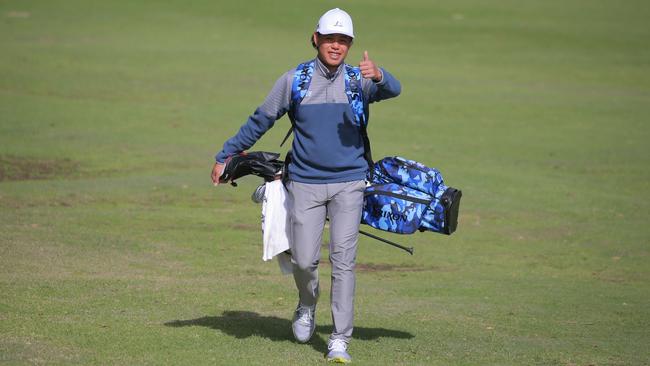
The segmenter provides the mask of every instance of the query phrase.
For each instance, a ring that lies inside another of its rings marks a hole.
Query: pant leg
[[[332,264],[332,283],[331,287],[332,315],[334,328],[330,339],[340,338],[349,341],[352,335],[353,327],[355,282],[355,264],[365,185],[364,181],[349,182],[329,185],[331,197],[328,207],[328,214],[330,218],[330,260]]]
[[[323,230],[327,212],[326,207],[327,198],[325,185],[313,184],[307,184],[290,181],[287,185],[287,190],[292,201],[291,209],[289,211],[290,217],[291,247],[294,279],[299,293],[300,303],[307,306],[315,305],[319,296],[318,266],[320,258],[320,251]]]

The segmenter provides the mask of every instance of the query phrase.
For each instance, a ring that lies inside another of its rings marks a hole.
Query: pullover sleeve
[[[386,70],[384,68],[380,68],[382,73],[382,80],[379,82],[375,82],[367,79],[363,79],[363,84],[362,84],[364,95],[367,99],[369,104],[398,96],[401,92],[401,85],[399,81]]]
[[[275,121],[279,119],[289,110],[291,93],[292,74],[290,70],[278,79],[262,105],[258,107],[248,119],[240,128],[236,135],[232,137],[225,142],[221,151],[216,154],[215,158],[217,162],[223,163],[227,157],[237,154],[252,147],[263,135],[267,131],[274,125]]]

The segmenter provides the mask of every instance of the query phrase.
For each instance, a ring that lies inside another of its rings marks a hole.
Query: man
[[[347,349],[353,331],[353,304],[355,288],[355,275],[354,271],[365,181],[368,165],[364,155],[364,140],[361,126],[353,111],[348,98],[344,62],[354,38],[352,20],[346,12],[337,8],[325,13],[320,19],[311,39],[312,45],[317,51],[310,83],[301,102],[292,108],[292,90],[296,69],[292,69],[279,78],[264,102],[249,118],[236,135],[225,142],[223,148],[217,155],[212,174],[213,183],[217,186],[224,167],[223,161],[229,156],[248,149],[288,111],[293,117],[294,135],[291,161],[288,166],[287,191],[293,203],[289,211],[291,222],[291,248],[295,282],[299,293],[299,302],[293,318],[292,329],[297,341],[302,343],[310,340],[315,328],[315,309],[319,294],[318,267],[322,234],[326,219],[330,219],[330,260],[332,264],[331,307],[333,330],[328,342],[327,360],[346,363],[352,361]],[[365,51],[359,64],[365,120],[368,104],[399,95],[401,88],[399,81],[374,63]]]

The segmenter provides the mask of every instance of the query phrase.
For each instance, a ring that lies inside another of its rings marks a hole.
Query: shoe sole
[[[351,359],[347,359],[342,357],[335,357],[331,358],[327,358],[328,363],[329,362],[336,363],[351,363],[352,361]]]
[[[314,331],[311,332],[310,336],[306,340],[302,340],[298,338],[292,328],[292,332],[295,340],[299,343],[306,343],[310,341],[313,335]]]

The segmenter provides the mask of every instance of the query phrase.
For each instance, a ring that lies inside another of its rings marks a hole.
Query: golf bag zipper
[[[389,191],[381,190],[374,190],[370,191],[365,191],[364,196],[376,194],[378,193],[384,195],[401,199],[426,205],[428,206],[433,200],[428,200],[410,196]],[[370,186],[373,187],[380,185]]]

